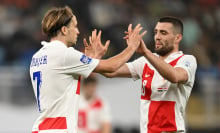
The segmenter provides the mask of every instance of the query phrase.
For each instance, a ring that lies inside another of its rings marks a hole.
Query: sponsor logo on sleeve
[[[81,55],[83,56],[80,58],[80,61],[84,64],[90,64],[92,60],[93,59],[85,55]]]
[[[190,62],[189,61],[185,61],[184,64],[187,68],[188,67],[190,66]]]

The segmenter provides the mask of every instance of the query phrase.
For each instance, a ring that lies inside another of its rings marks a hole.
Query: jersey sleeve
[[[196,59],[194,56],[190,55],[185,55],[176,63],[178,64],[174,67],[180,67],[184,69],[187,73],[188,75],[188,79],[186,84],[188,84],[192,86],[193,86],[193,85],[195,78],[195,73],[197,68],[197,64]]]
[[[85,77],[88,77],[95,68],[98,65],[99,61],[98,59],[91,58],[87,56],[81,52],[78,51],[73,48],[68,48],[65,54],[64,60],[64,64],[63,69],[64,69],[64,73],[70,74],[74,74],[81,75]]]
[[[143,72],[144,64],[145,64],[144,61],[145,63],[144,57],[141,57],[131,62],[125,64],[127,65],[132,76],[133,80],[137,80],[140,79]]]

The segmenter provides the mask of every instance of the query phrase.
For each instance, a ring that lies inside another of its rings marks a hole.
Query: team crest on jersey
[[[92,60],[92,58],[87,57],[89,56],[83,55],[82,56],[80,59],[80,61],[84,64],[90,64]]]

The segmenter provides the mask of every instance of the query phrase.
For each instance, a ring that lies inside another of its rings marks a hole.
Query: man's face
[[[154,37],[155,43],[155,52],[161,56],[164,56],[171,52],[174,48],[174,42],[175,36],[172,23],[162,22],[163,23],[159,22],[158,22],[154,30],[154,35],[155,33]]]
[[[70,22],[68,29],[68,43],[72,44],[71,45],[71,46],[76,44],[77,40],[77,39],[79,32],[77,25],[77,21],[75,16],[73,16],[71,21]]]

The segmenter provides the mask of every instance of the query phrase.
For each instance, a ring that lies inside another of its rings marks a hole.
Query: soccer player
[[[104,75],[108,77],[127,77],[132,78],[135,80],[140,79],[142,80],[141,97],[141,116],[140,121],[141,133],[179,133],[185,132],[185,124],[184,120],[185,112],[185,108],[193,86],[194,82],[197,65],[195,57],[191,55],[186,55],[181,51],[179,51],[179,43],[181,42],[183,34],[183,25],[182,21],[177,18],[173,17],[161,17],[155,27],[154,31],[155,51],[157,53],[153,53],[147,48],[142,39],[140,47],[136,51],[144,55],[143,56],[131,62],[125,64],[113,73],[105,73]],[[135,31],[129,30],[131,31],[125,32],[128,35]],[[126,36],[124,39],[128,39],[130,37]]]
[[[82,76],[87,77],[92,72],[113,72],[126,62],[133,54],[140,44],[141,37],[147,32],[139,33],[142,29],[139,23],[134,30],[129,36],[127,48],[117,55],[111,58],[104,60],[93,59],[87,56],[88,55],[98,58],[99,56],[103,56],[108,47],[109,41],[107,41],[105,47],[101,43],[101,32],[99,32],[97,36],[95,29],[90,38],[90,44],[87,44],[85,49],[86,55],[76,50],[72,46],[76,45],[77,38],[79,31],[77,27],[77,20],[71,9],[67,5],[66,7],[54,8],[50,9],[45,15],[42,21],[42,31],[49,37],[50,41],[48,42],[43,41],[42,43],[43,47],[33,55],[30,67],[30,75],[37,102],[40,115],[33,125],[32,133],[77,133],[78,108],[80,89],[80,77]],[[95,51],[91,48],[97,49]]]
[[[79,107],[78,126],[78,133],[111,133],[111,117],[110,113],[109,106],[107,103],[107,102],[97,95],[97,87],[98,81],[95,76],[96,75],[93,75],[83,80],[82,85],[82,91],[81,98],[79,103]]]

